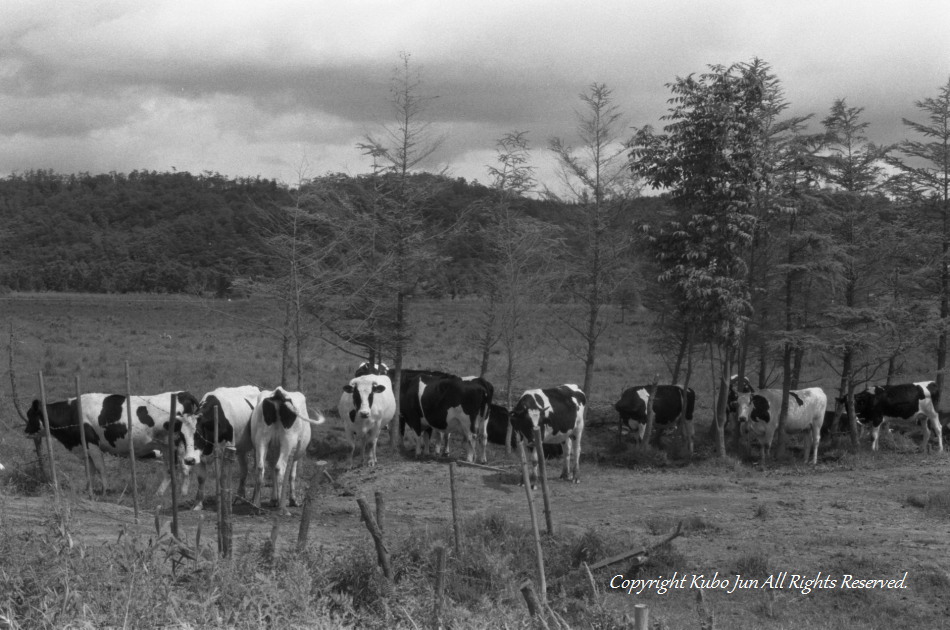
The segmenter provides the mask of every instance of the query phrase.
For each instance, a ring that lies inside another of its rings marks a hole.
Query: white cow
[[[250,432],[250,420],[261,390],[253,385],[237,387],[221,387],[205,394],[202,398],[194,417],[196,422],[195,445],[201,451],[202,459],[194,468],[197,479],[197,494],[196,501],[192,509],[201,509],[204,497],[204,484],[207,477],[208,457],[213,454],[215,447],[215,411],[218,419],[218,442],[226,446],[235,446],[239,473],[238,495],[244,498],[248,471],[247,454],[254,450]]]
[[[304,456],[311,437],[311,426],[325,423],[324,415],[317,413],[317,419],[308,418],[305,394],[285,390],[279,386],[276,390],[261,391],[250,420],[251,439],[255,452],[255,460],[257,467],[257,480],[252,500],[255,506],[259,507],[266,466],[269,462],[273,475],[273,499],[281,513],[287,513],[283,495],[284,474],[290,466],[290,506],[296,506],[296,472],[298,460]]]
[[[782,389],[761,389],[750,392],[739,393],[737,399],[737,415],[740,426],[745,424],[758,441],[763,462],[778,426],[781,407]],[[789,391],[788,410],[785,426],[786,433],[806,431],[805,462],[809,461],[809,453],[812,464],[816,464],[821,430],[827,405],[827,396],[820,387]]]
[[[370,445],[369,467],[377,466],[376,450],[379,433],[384,426],[388,426],[395,414],[395,399],[390,378],[384,375],[367,374],[353,379],[344,388],[338,407],[340,417],[344,424],[347,437],[352,447],[349,460],[350,468],[353,464],[353,458],[358,444],[361,449],[361,465],[366,465],[366,445]]]

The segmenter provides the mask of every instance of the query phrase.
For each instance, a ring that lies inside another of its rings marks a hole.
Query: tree
[[[635,170],[655,188],[667,188],[679,218],[648,232],[654,257],[660,268],[659,281],[668,287],[682,317],[697,337],[704,338],[719,348],[719,390],[715,425],[720,456],[725,456],[724,429],[729,378],[745,326],[752,313],[745,254],[751,243],[756,218],[752,213],[756,194],[762,187],[762,164],[763,114],[767,74],[759,64],[736,64],[728,67],[716,65],[697,78],[693,74],[667,85],[673,94],[663,134],[655,134],[650,127],[639,130],[630,146]]]
[[[893,158],[888,162],[900,170],[898,182],[906,197],[915,202],[920,207],[934,211],[937,215],[939,223],[939,312],[940,324],[938,332],[936,383],[941,392],[946,378],[948,343],[948,332],[950,328],[950,79],[946,84],[940,88],[936,97],[914,102],[916,106],[926,117],[928,122],[924,123],[903,119],[903,123],[925,140],[905,140],[896,147],[904,155],[904,159]]]
[[[586,108],[577,115],[580,146],[576,149],[559,138],[552,138],[548,146],[554,154],[561,169],[561,178],[579,215],[574,240],[578,245],[576,254],[566,256],[566,286],[571,296],[584,306],[581,322],[571,317],[565,318],[568,327],[582,339],[585,371],[583,390],[590,397],[592,392],[598,340],[610,322],[602,316],[603,308],[614,300],[616,291],[630,272],[628,256],[631,243],[630,232],[622,227],[627,201],[640,193],[630,168],[625,145],[620,137],[622,113],[613,103],[612,94],[606,85],[594,83],[580,97]],[[558,196],[548,190],[550,196]]]
[[[418,71],[411,66],[409,54],[404,52],[399,55],[401,63],[394,72],[391,89],[391,102],[396,123],[385,127],[381,136],[367,135],[359,146],[373,160],[374,190],[372,209],[373,217],[380,225],[381,250],[392,253],[393,264],[385,271],[388,281],[381,297],[390,301],[392,312],[392,325],[385,341],[393,351],[395,376],[393,385],[396,392],[400,392],[403,361],[410,338],[407,310],[409,301],[419,283],[425,276],[435,256],[430,226],[424,221],[423,208],[433,196],[433,186],[440,182],[427,178],[414,178],[412,172],[433,154],[440,146],[442,139],[433,136],[424,116],[427,107],[435,97],[421,94],[422,82]],[[390,432],[390,445],[395,444],[395,431]],[[399,395],[395,417],[399,416]]]

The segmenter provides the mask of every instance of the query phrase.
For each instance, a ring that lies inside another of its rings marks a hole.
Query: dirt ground
[[[621,465],[622,453],[609,462],[598,462],[598,450],[615,440],[614,428],[589,429],[579,485],[558,480],[561,460],[549,462],[548,477],[555,528],[580,532],[590,529],[627,536],[630,550],[648,546],[664,538],[682,519],[694,526],[673,543],[695,572],[736,573],[737,559],[757,553],[768,557],[770,569],[809,573],[850,571],[849,562],[856,563],[855,573],[886,572],[897,575],[861,575],[868,578],[900,577],[899,571],[950,570],[950,522],[945,511],[926,510],[920,503],[934,492],[947,494],[950,459],[947,454],[863,453],[846,464],[826,458],[815,467],[800,464],[760,466],[709,459],[691,465],[641,469]],[[310,529],[310,544],[336,550],[351,543],[372,544],[360,519],[356,498],[381,492],[386,502],[386,524],[389,535],[398,537],[446,526],[452,518],[448,461],[432,458],[420,461],[395,452],[381,442],[379,467],[344,470],[339,461],[330,461],[336,483],[320,481],[315,517]],[[489,463],[507,472],[457,467],[457,489],[462,517],[491,509],[528,524],[525,490],[519,485],[520,467],[499,448],[492,447]],[[131,508],[112,504],[112,495],[92,501],[72,496],[70,532],[90,544],[113,542],[123,528],[154,533],[155,508],[144,509],[136,526]],[[296,539],[300,508],[293,508],[291,516],[277,516],[273,509],[261,514],[239,503],[234,509],[234,540],[257,545],[268,539],[275,521],[280,523],[281,545],[292,545]],[[0,518],[8,529],[41,527],[51,519],[52,496],[26,497],[0,493]],[[182,537],[193,539],[199,516],[203,514],[206,540],[213,540],[215,510],[210,503],[202,512],[181,512]],[[300,477],[308,481],[317,469],[314,458],[306,461]],[[608,567],[596,575],[605,588],[617,570]],[[163,530],[169,528],[168,498],[161,516]],[[541,497],[536,498],[540,518]]]

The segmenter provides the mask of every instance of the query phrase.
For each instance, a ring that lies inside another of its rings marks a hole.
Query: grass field
[[[490,462],[507,472],[459,470],[464,536],[463,550],[451,554],[442,619],[436,619],[432,610],[433,547],[452,542],[447,466],[441,459],[417,461],[382,444],[378,468],[345,470],[348,451],[332,410],[358,359],[315,341],[306,349],[304,387],[309,403],[328,411],[330,427],[319,431],[301,477],[309,481],[314,458],[326,460],[337,483],[318,486],[318,514],[306,552],[293,551],[296,521],[235,508],[236,558],[229,564],[214,558],[213,508],[205,508],[199,558],[182,562],[168,536],[168,497],[162,499],[156,534],[154,489],[159,483],[158,463],[143,462],[138,482],[146,514],[134,523],[126,461],[106,458],[116,491],[91,502],[83,498],[82,460],[55,443],[55,457],[70,509],[56,508],[49,487],[38,483],[32,442],[25,439],[10,397],[9,379],[2,379],[0,460],[8,469],[0,474],[0,628],[125,627],[379,627],[532,627],[517,586],[534,575],[524,492],[517,484],[518,468],[500,447],[491,449]],[[950,628],[950,609],[944,597],[950,584],[950,466],[946,455],[920,454],[917,434],[883,436],[881,453],[850,452],[843,443],[823,443],[817,468],[794,461],[753,464],[745,451],[722,462],[704,436],[712,405],[708,364],[696,369],[698,455],[689,463],[675,438],[665,440],[666,451],[639,450],[617,437],[611,405],[624,387],[667,375],[665,364],[650,349],[647,313],[605,332],[584,442],[580,486],[554,481],[560,462],[549,463],[557,535],[544,540],[551,606],[569,627],[618,628],[635,603],[647,603],[656,628],[700,628],[712,618],[718,628]],[[15,330],[14,366],[21,405],[37,395],[37,371],[43,371],[50,400],[72,395],[77,372],[86,391],[124,392],[127,360],[135,394],[187,389],[199,395],[219,385],[276,385],[280,361],[278,340],[264,332],[280,315],[254,299],[230,302],[147,296],[6,295],[0,307]],[[406,367],[439,367],[462,375],[477,371],[478,353],[470,333],[476,301],[413,303],[416,336]],[[582,381],[583,365],[552,338],[564,336],[563,326],[543,308],[536,325],[524,332],[525,360],[515,389]],[[392,596],[384,594],[368,534],[360,523],[355,498],[379,492],[387,499],[387,530],[397,578]],[[707,585],[701,605],[691,577],[718,573],[734,584],[736,575],[764,583],[770,575],[831,576],[838,585],[804,592],[801,585],[730,590]],[[594,572],[593,585],[581,566],[626,550],[650,547],[680,524],[685,533],[635,568],[628,561]],[[652,586],[637,595],[609,587],[615,574],[638,580],[673,576],[689,578],[662,595]],[[905,589],[873,590],[840,587],[844,574],[861,579],[896,579],[908,572]],[[202,521],[193,511],[182,515],[183,535],[192,547]],[[489,379],[500,384],[503,356],[495,353]],[[279,549],[268,546],[274,521],[283,522]],[[835,381],[807,375],[830,390]],[[924,365],[909,381],[928,376]]]

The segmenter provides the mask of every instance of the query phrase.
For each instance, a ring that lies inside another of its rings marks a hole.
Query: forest
[[[285,307],[284,352],[288,371],[310,321],[318,322],[323,335],[399,362],[408,342],[407,303],[416,296],[477,298],[478,331],[471,334],[486,356],[501,343],[508,358],[510,383],[517,360],[519,332],[539,304],[559,310],[576,337],[572,346],[585,367],[584,389],[591,387],[606,305],[649,309],[657,314],[656,351],[669,358],[671,381],[688,383],[695,356],[715,356],[722,374],[747,372],[760,387],[772,383],[780,367],[785,390],[802,386],[805,357],[818,357],[840,376],[842,394],[874,379],[889,381],[901,372],[903,356],[912,349],[933,357],[938,385],[945,376],[950,293],[950,82],[917,103],[916,115],[904,120],[909,139],[894,146],[875,145],[861,107],[837,98],[823,116],[790,117],[781,82],[763,60],[709,68],[670,83],[670,107],[659,128],[625,129],[620,108],[607,85],[593,83],[580,97],[572,139],[550,138],[546,147],[558,160],[566,193],[537,186],[526,134],[515,130],[498,139],[488,185],[421,171],[420,165],[439,143],[425,123],[425,98],[406,59],[393,78],[394,121],[359,146],[376,167],[365,175],[324,174],[291,186],[264,179],[230,179],[217,173],[151,172],[64,175],[36,170],[0,180],[0,210],[4,218],[0,288],[19,291],[168,292],[234,297],[252,294],[272,296]]]

